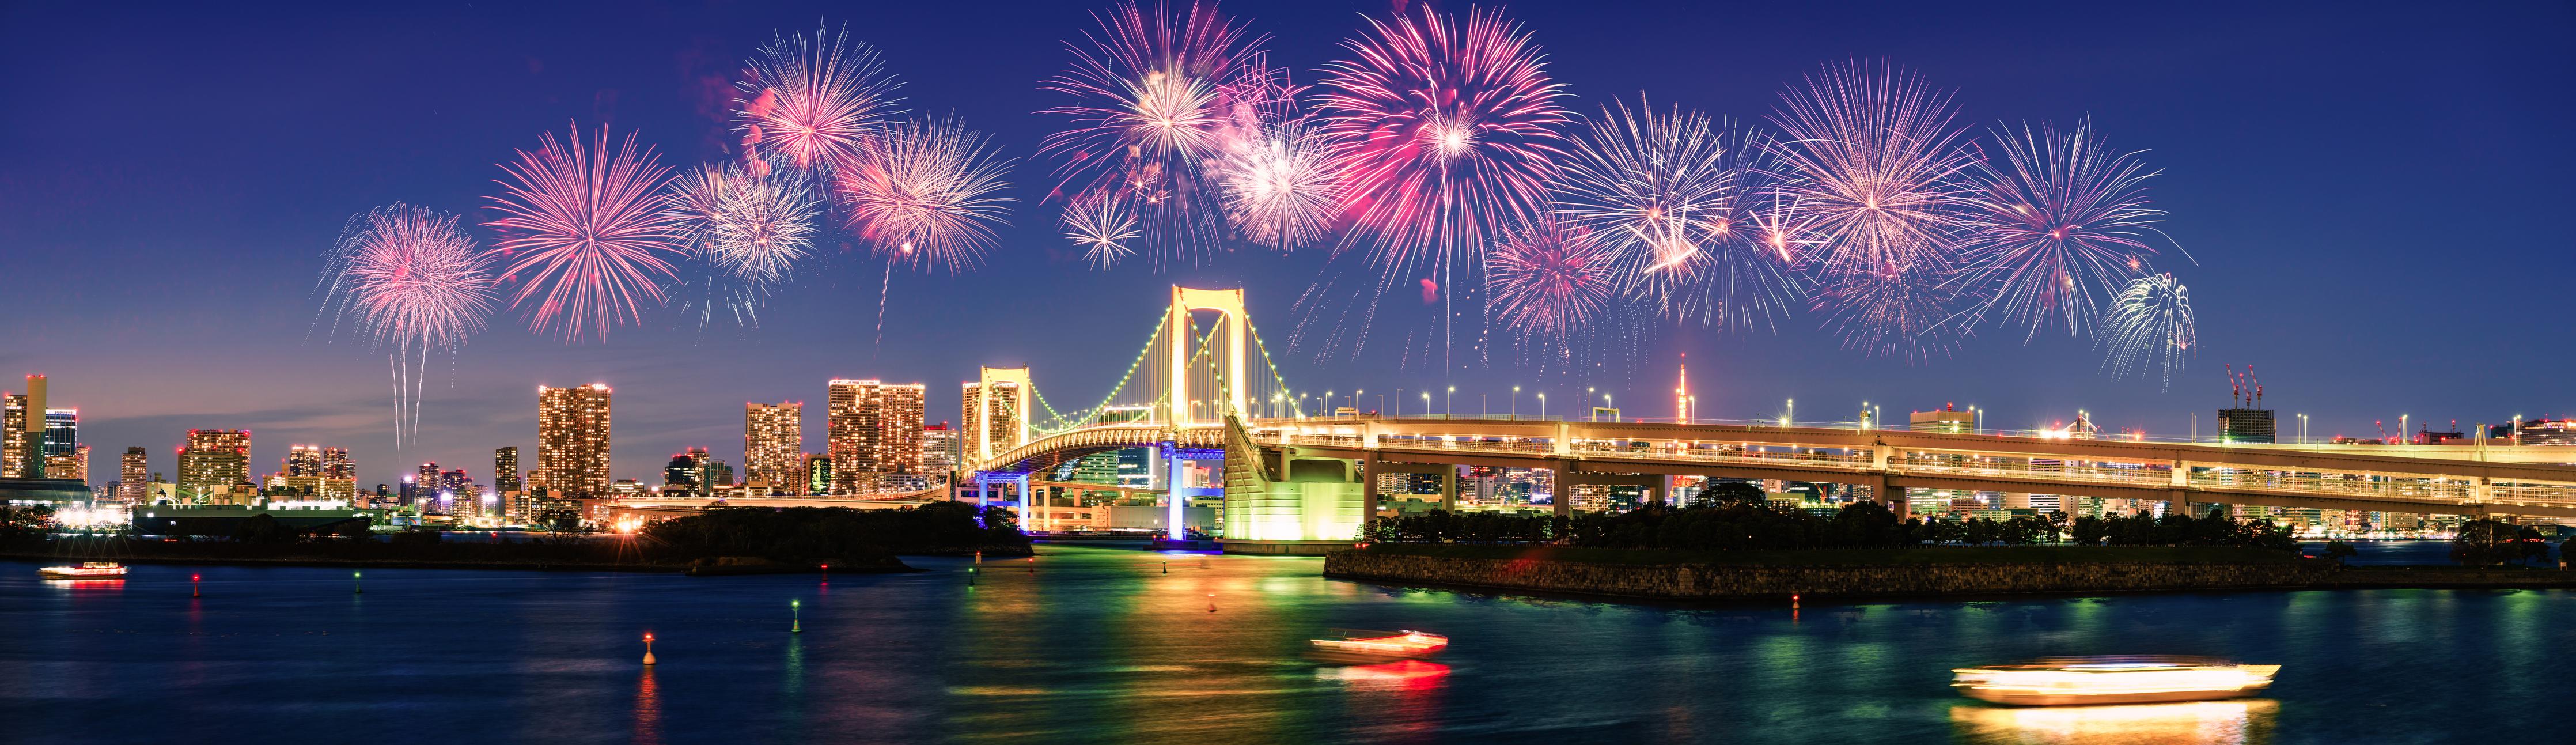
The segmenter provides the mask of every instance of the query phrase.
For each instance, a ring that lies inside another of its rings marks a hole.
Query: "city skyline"
[[[495,447],[536,445],[526,388],[607,383],[622,394],[615,477],[648,478],[666,453],[740,437],[731,407],[746,401],[815,400],[815,383],[841,377],[923,382],[928,412],[958,412],[947,381],[973,381],[975,366],[1030,367],[1038,389],[1078,398],[1106,391],[1160,305],[1164,285],[1246,286],[1253,314],[1284,341],[1299,293],[1334,267],[1316,250],[1279,256],[1248,245],[1207,266],[1156,272],[1144,261],[1093,272],[1053,225],[1047,160],[1031,159],[1048,121],[1035,81],[1061,67],[1065,31],[1090,25],[1083,6],[1035,7],[1006,22],[961,29],[926,9],[886,9],[905,38],[854,28],[906,78],[914,112],[958,112],[1017,159],[1018,212],[986,267],[966,274],[883,274],[862,260],[827,261],[783,288],[756,328],[698,325],[668,308],[602,342],[568,346],[525,331],[520,314],[499,315],[491,332],[427,366],[420,446],[394,451],[381,356],[314,327],[310,279],[347,216],[396,200],[474,215],[500,161],[570,120],[637,130],[675,166],[709,158],[724,142],[693,74],[723,74],[774,31],[845,18],[821,8],[663,9],[613,18],[595,40],[563,41],[597,15],[565,11],[511,17],[516,32],[493,32],[477,10],[430,10],[409,21],[497,50],[467,61],[467,73],[398,95],[361,84],[429,65],[433,50],[406,42],[376,51],[342,49],[328,32],[351,17],[298,17],[236,35],[278,56],[208,50],[189,39],[245,20],[159,13],[95,49],[33,39],[2,52],[19,69],[64,70],[2,82],[12,96],[102,112],[77,129],[41,117],[7,123],[0,150],[30,175],[0,185],[0,240],[10,264],[75,290],[1,322],[0,380],[51,373],[50,407],[80,409],[80,440],[102,454],[142,445],[155,471],[179,473],[170,453],[190,428],[256,430],[248,462],[271,464],[296,442],[348,447],[370,485],[421,461],[474,464]],[[1649,334],[1626,368],[1547,380],[1556,403],[1594,386],[1646,410],[1689,352],[1701,417],[1761,418],[1796,398],[1804,420],[1872,401],[1888,409],[1980,404],[1992,426],[2037,427],[2088,409],[2101,427],[2177,435],[2224,404],[2222,364],[2262,368],[2277,410],[2313,414],[2315,436],[2375,436],[2372,421],[2470,425],[2576,413],[2576,401],[2543,374],[2568,362],[2553,316],[2514,298],[2571,269],[2566,251],[2519,250],[2557,242],[2543,206],[2563,201],[2570,149],[2530,123],[2563,119],[2565,103],[2515,93],[2568,87],[2566,71],[2525,58],[2545,45],[2492,38],[2567,27],[2565,9],[2533,5],[2423,18],[2364,8],[2331,19],[2264,9],[2231,15],[2230,29],[2200,29],[2175,17],[2122,17],[2120,27],[1969,12],[1893,11],[1829,27],[1755,8],[1737,23],[1771,29],[1677,65],[1666,30],[1581,10],[1515,6],[1582,113],[1635,94],[1741,119],[1768,115],[1781,89],[1830,61],[1890,59],[1957,93],[1966,126],[2085,118],[2165,171],[2154,191],[2202,307],[2201,352],[2171,389],[2103,377],[2089,342],[1989,333],[1921,366],[1851,352],[1804,315],[1752,334],[1679,326]],[[1454,384],[1500,413],[1510,386],[1539,387],[1542,377],[1504,354],[1463,374],[1424,369],[1409,319],[1356,356],[1274,349],[1292,386],[1419,391]],[[1332,57],[1362,8],[1229,4],[1303,80]],[[333,107],[151,95],[202,75],[276,81],[293,89],[342,91]],[[2048,38],[2080,25],[2089,48],[2018,47],[2007,57],[1912,40],[1922,37]],[[246,148],[213,147],[201,130],[133,131],[178,106],[200,107]],[[2472,262],[2425,262],[2427,246],[2497,246]],[[18,9],[30,29],[87,10]],[[297,53],[338,55],[342,70],[302,70]],[[2390,215],[2478,214],[2475,221],[2385,220]],[[892,285],[879,345],[875,290]],[[135,203],[159,204],[147,220],[121,217]],[[825,432],[822,412],[805,412],[802,428]],[[2351,193],[2350,181],[2406,185]]]

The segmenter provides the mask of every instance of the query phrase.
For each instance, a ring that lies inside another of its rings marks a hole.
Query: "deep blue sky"
[[[2309,5],[1622,3],[1516,3],[1579,111],[1634,94],[1745,119],[1769,114],[1782,88],[1829,60],[1885,57],[1955,91],[1963,124],[2092,119],[2117,147],[2147,149],[2167,230],[2200,264],[2169,258],[2197,302],[2202,352],[2175,386],[2105,379],[2087,342],[1993,331],[1921,366],[1848,352],[1809,315],[1785,320],[1778,332],[1731,336],[1690,326],[1657,330],[1643,358],[1584,380],[1551,379],[1561,403],[1588,384],[1624,392],[1630,412],[1663,415],[1674,354],[1689,351],[1703,416],[1769,417],[1794,396],[1805,420],[1844,417],[1865,398],[1894,412],[1952,401],[1990,408],[1989,426],[2027,426],[2092,409],[2103,424],[2172,435],[2226,401],[2221,363],[2256,364],[2276,409],[2313,414],[2316,434],[2369,434],[2374,419],[2499,421],[2516,414],[2576,414],[2565,294],[2576,270],[2566,225],[2575,193],[2575,15],[2565,3]],[[386,362],[349,341],[308,337],[320,258],[350,214],[399,200],[482,218],[498,162],[572,121],[638,131],[674,166],[719,157],[729,75],[777,29],[811,29],[821,17],[880,47],[913,112],[956,113],[1024,159],[1058,118],[1031,114],[1058,101],[1035,83],[1060,69],[1097,3],[612,3],[564,4],[181,4],[158,8],[14,2],[0,12],[0,265],[14,302],[0,318],[0,373],[48,372],[57,405],[79,406],[101,470],[127,445],[151,446],[155,470],[174,470],[170,451],[187,427],[252,427],[255,470],[270,470],[291,442],[351,446],[368,484],[395,478]],[[979,364],[1034,364],[1040,387],[1060,402],[1097,398],[1142,342],[1170,284],[1248,285],[1263,329],[1288,328],[1293,298],[1318,276],[1323,256],[1238,251],[1206,267],[1157,274],[1140,262],[1105,275],[1078,264],[1039,203],[1048,163],[1025,163],[1013,173],[1019,212],[987,266],[963,276],[897,274],[883,348],[872,345],[879,272],[855,259],[817,265],[771,304],[759,329],[707,331],[668,312],[601,342],[569,347],[531,335],[513,313],[437,372],[415,461],[462,464],[487,483],[491,447],[534,444],[534,385],[606,382],[616,387],[616,475],[648,479],[667,453],[696,444],[738,461],[742,401],[806,400],[808,450],[821,450],[823,381],[845,375],[931,383],[933,420],[955,418],[955,385]],[[1304,82],[1382,2],[1226,2]],[[1419,389],[1442,378],[1385,342],[1352,360],[1281,351],[1283,372],[1301,388]],[[1464,412],[1475,400],[1539,378],[1504,363],[1456,376]]]

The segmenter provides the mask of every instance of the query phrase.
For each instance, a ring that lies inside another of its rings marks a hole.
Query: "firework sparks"
[[[1225,209],[1236,230],[1253,243],[1284,250],[1303,246],[1325,235],[1346,194],[1330,163],[1329,140],[1303,120],[1293,119],[1259,126],[1256,131],[1241,138],[1224,160],[1223,176]]]
[[[324,289],[323,314],[353,323],[360,334],[388,351],[395,392],[396,450],[416,437],[426,359],[434,349],[453,349],[482,328],[499,299],[490,260],[459,227],[456,216],[396,203],[354,217],[329,255],[322,281]]]
[[[656,195],[669,169],[658,164],[650,147],[639,153],[631,132],[613,156],[608,149],[606,128],[585,146],[577,128],[571,132],[569,147],[548,133],[537,152],[519,151],[519,163],[501,166],[512,180],[499,182],[504,194],[489,198],[500,216],[484,224],[502,236],[496,247],[509,258],[504,279],[519,283],[510,301],[514,309],[542,296],[530,315],[531,330],[579,342],[587,333],[604,339],[611,328],[640,320],[642,301],[661,302],[660,282],[674,277],[673,267],[665,258],[684,255],[679,245],[684,236]]]
[[[1240,120],[1292,93],[1264,61],[1263,41],[1210,6],[1192,2],[1184,11],[1160,0],[1148,8],[1132,1],[1096,17],[1102,29],[1085,37],[1086,44],[1067,43],[1076,60],[1070,69],[1041,83],[1040,89],[1071,95],[1076,101],[1040,112],[1072,117],[1071,126],[1047,136],[1039,152],[1059,156],[1058,174],[1078,197],[1101,191],[1126,192],[1143,217],[1143,241],[1155,249],[1158,262],[1167,254],[1195,259],[1215,242],[1220,208],[1214,175],[1205,169],[1227,155],[1229,133],[1243,127]]]
[[[679,220],[688,240],[711,265],[745,284],[760,287],[788,281],[796,264],[812,253],[818,207],[805,178],[796,174],[776,174],[763,178],[751,177],[741,166],[710,164],[674,179],[665,203]]]
[[[899,84],[883,70],[876,51],[865,43],[847,41],[846,30],[836,33],[820,26],[811,38],[801,33],[775,38],[747,63],[737,86],[747,98],[737,99],[738,128],[746,154],[766,152],[798,168],[822,168],[854,158],[878,128],[899,112],[892,94]],[[766,175],[767,159],[753,158],[754,175]]]
[[[1783,93],[1783,107],[1772,119],[1784,132],[1775,149],[1785,192],[1795,198],[1816,241],[1810,251],[1817,275],[1827,288],[1849,344],[1879,351],[1903,351],[1910,356],[1953,318],[1945,309],[1959,291],[1956,254],[1958,212],[1966,203],[1959,175],[1975,161],[1949,124],[1953,114],[1947,96],[1933,93],[1921,78],[1884,65],[1874,68],[1856,62],[1809,77],[1807,87]]]
[[[1498,316],[1530,337],[1563,340],[1601,312],[1616,291],[1616,278],[1612,267],[1615,257],[1587,236],[1571,233],[1548,221],[1508,231],[1488,255],[1486,278]]]
[[[2196,342],[2195,324],[2187,290],[2170,272],[2136,278],[2107,306],[2098,341],[2107,350],[2104,366],[2117,379],[2135,371],[2143,378],[2149,370],[2160,370],[2165,388],[2183,368]]]
[[[1713,257],[1731,226],[1728,205],[1735,200],[1739,179],[1730,167],[1728,149],[1702,114],[1675,109],[1659,116],[1641,97],[1640,108],[1632,111],[1623,101],[1594,121],[1563,165],[1553,208],[1557,219],[1573,229],[1589,233],[1617,262],[1626,291],[1659,303],[1669,302],[1675,285]]]
[[[1720,134],[1726,154],[1722,162],[1732,183],[1726,188],[1730,196],[1703,220],[1709,235],[1695,261],[1671,283],[1676,308],[1682,318],[1697,316],[1704,326],[1747,331],[1788,313],[1794,302],[1808,290],[1798,269],[1813,240],[1806,235],[1796,199],[1782,191],[1771,177],[1766,140],[1747,127]]]
[[[1085,248],[1085,258],[1101,270],[1108,270],[1119,260],[1134,253],[1126,244],[1138,236],[1136,219],[1119,192],[1097,192],[1077,198],[1063,214],[1066,234],[1076,245]]]
[[[1962,221],[1973,245],[1969,255],[1979,280],[1994,292],[1987,307],[1999,310],[2005,322],[2029,325],[2031,335],[2050,325],[2062,325],[2071,337],[2091,327],[2097,299],[2109,295],[2138,272],[2143,256],[2156,252],[2143,240],[2164,213],[2149,206],[2144,181],[2154,175],[2130,153],[2112,152],[2086,122],[2067,134],[2048,126],[2034,134],[2026,125],[2019,135],[1998,131],[2004,161],[1980,166],[1971,208]]]
[[[983,251],[998,239],[993,229],[1005,220],[1011,198],[998,196],[1009,162],[995,158],[986,138],[954,120],[905,122],[886,129],[877,145],[864,149],[857,159],[836,169],[837,196],[850,213],[851,227],[890,260],[937,265],[958,272],[979,262]]]
[[[1379,238],[1378,262],[1400,272],[1423,261],[1447,265],[1473,257],[1502,226],[1539,218],[1556,160],[1565,156],[1560,128],[1571,120],[1557,100],[1568,95],[1546,74],[1541,56],[1529,34],[1497,14],[1471,9],[1463,24],[1425,6],[1418,15],[1370,21],[1370,34],[1345,43],[1354,58],[1329,64],[1317,107],[1321,128],[1334,142],[1333,165],[1352,195],[1353,224]]]

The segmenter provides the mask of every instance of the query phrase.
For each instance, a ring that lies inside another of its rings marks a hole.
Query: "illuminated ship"
[[[1445,650],[1449,642],[1446,636],[1408,630],[1392,632],[1353,630],[1335,630],[1342,635],[1338,638],[1310,640],[1310,654],[1317,659],[1334,662],[1373,663],[1409,659],[1425,659],[1436,655]]]
[[[126,575],[127,568],[116,562],[87,562],[77,566],[57,566],[43,567],[38,570],[44,579],[63,580],[79,580],[120,579]]]
[[[2007,665],[1956,669],[1953,685],[1965,696],[1995,703],[2029,706],[2085,704],[2122,704],[2210,700],[2247,696],[2270,685],[2279,665],[2244,665],[2219,659],[2174,656],[2106,656],[2043,659]]]

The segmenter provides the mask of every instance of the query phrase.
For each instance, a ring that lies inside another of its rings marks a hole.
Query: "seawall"
[[[2567,570],[2347,569],[2322,560],[2258,563],[1992,563],[1794,566],[1687,563],[1655,564],[1592,563],[1557,559],[1469,558],[1344,551],[1326,556],[1324,576],[1360,580],[1663,600],[1715,600],[1948,596],[2232,590],[2346,589],[2420,587],[2449,588],[2527,588],[2576,587],[2576,573]]]

